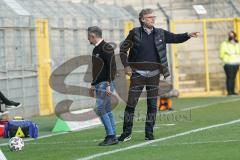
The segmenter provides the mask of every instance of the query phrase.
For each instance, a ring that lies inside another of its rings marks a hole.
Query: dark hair
[[[230,31],[228,34],[228,36],[231,32],[234,36],[233,40],[237,43],[238,42],[237,38],[237,34],[233,31]],[[228,38],[229,42],[230,41],[232,40],[230,36]]]
[[[100,38],[102,38],[102,31],[100,27],[96,26],[90,26],[92,27],[88,27],[88,34],[93,34]]]
[[[144,16],[144,15],[153,13],[154,11],[152,9],[148,8],[144,9],[142,9],[139,14],[139,21],[142,27],[143,23],[141,20]]]

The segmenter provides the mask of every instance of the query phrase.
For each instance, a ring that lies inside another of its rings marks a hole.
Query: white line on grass
[[[189,142],[180,143],[166,144],[160,144],[158,145],[156,144],[151,145],[149,146],[156,147],[163,146],[161,147],[166,146],[170,146],[185,145],[193,145],[204,144],[219,143],[227,143],[236,142],[240,142],[240,140],[223,140],[219,141],[203,141]]]
[[[224,101],[213,103],[211,103],[204,105],[195,106],[183,109],[179,110],[181,111],[190,110],[201,108],[202,108],[217,104],[232,102],[239,101],[240,99],[240,98],[235,98],[233,99]],[[64,132],[58,133],[48,134],[43,136],[39,136],[37,139],[47,138],[49,137],[61,135],[73,132],[75,131],[71,131],[72,132]],[[95,128],[101,126],[101,124],[97,125],[95,125],[90,127],[78,130],[75,130],[77,131],[89,129]],[[165,114],[172,113],[179,112],[177,111],[168,111],[170,112],[166,112]],[[0,146],[4,146],[8,145],[8,143],[1,143]],[[25,139],[27,140],[23,140],[26,141],[32,141],[36,139]],[[120,121],[116,123],[120,123],[123,121]]]
[[[207,107],[212,105],[221,104],[232,102],[240,101],[240,100],[239,96],[238,98],[230,99],[231,100],[226,100],[218,102],[214,102],[202,105],[195,106],[182,109],[179,111],[186,111],[194,109],[202,108]]]
[[[7,160],[7,159],[1,149],[0,150],[0,160]]]
[[[172,114],[177,112],[186,111],[197,109],[208,107],[214,105],[227,103],[232,102],[240,101],[240,98],[233,98],[235,99],[226,100],[218,102],[208,103],[209,104],[200,105],[189,107],[183,109],[170,111],[162,112],[163,113],[158,112],[158,114]],[[143,118],[145,117],[141,117],[139,118]]]
[[[76,160],[88,160],[107,155],[113,154],[115,153],[124,151],[132,149],[137,148],[148,145],[154,143],[164,141],[170,139],[172,139],[178,137],[187,135],[198,132],[203,131],[214,128],[216,128],[224,126],[233,124],[238,123],[240,122],[240,119],[239,119],[228,122],[219,124],[217,124],[213,125],[196,129],[195,129],[188,131],[176,134],[171,136],[160,138],[155,140],[149,141],[142,143],[136,144],[128,147],[117,149],[110,151],[100,153],[85,157]]]

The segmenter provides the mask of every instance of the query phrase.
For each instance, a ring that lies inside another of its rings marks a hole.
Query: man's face
[[[95,35],[93,34],[88,34],[88,40],[90,44],[95,45]]]
[[[142,21],[147,28],[152,28],[153,27],[155,23],[155,19],[156,17],[154,13],[149,13],[151,14],[147,14],[143,16]]]

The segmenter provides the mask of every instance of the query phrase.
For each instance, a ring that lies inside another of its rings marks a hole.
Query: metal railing
[[[221,42],[227,39],[227,33],[231,30],[235,30],[240,39],[240,18],[216,18],[212,19],[185,20],[176,20],[171,22],[171,31],[174,32],[191,31],[199,31],[202,33],[198,39],[192,39],[185,43],[176,45],[172,45],[172,49],[174,82],[174,88],[179,89],[180,93],[180,96],[217,96],[226,94],[225,87],[225,77],[221,61],[219,57],[219,47]],[[238,72],[236,87],[237,90],[240,91],[240,75]],[[222,26],[221,28],[218,26]]]

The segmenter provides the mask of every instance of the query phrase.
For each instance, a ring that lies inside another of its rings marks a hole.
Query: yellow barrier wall
[[[240,42],[240,18],[235,18],[234,23],[234,31],[237,33],[237,37]],[[237,81],[236,86],[238,90],[239,93],[240,91],[240,70],[237,75]]]
[[[37,21],[36,19],[37,37],[37,44],[38,72],[39,95],[40,105],[40,115],[48,115],[53,113],[53,106],[52,91],[49,85],[49,80],[51,72],[51,60],[49,44],[49,35],[48,24],[48,20],[44,19],[38,19]]]

